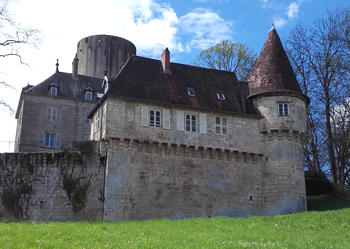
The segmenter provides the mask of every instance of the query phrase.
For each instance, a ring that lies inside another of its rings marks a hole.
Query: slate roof
[[[57,97],[63,97],[84,100],[84,90],[88,88],[92,88],[94,92],[103,92],[102,83],[103,79],[97,78],[81,75],[77,75],[77,77],[73,78],[71,73],[56,72],[51,76],[39,84],[23,91],[23,92],[27,93],[31,93],[41,95],[49,95],[48,91],[50,86],[51,85],[56,84],[58,87]],[[97,101],[96,94],[94,95],[95,99],[93,100]]]
[[[170,63],[171,74],[164,72],[162,61],[138,56],[131,56],[107,91],[106,96],[113,96],[151,102],[161,103],[180,106],[203,109],[214,111],[224,111],[242,114],[258,115],[251,103],[247,98],[249,94],[247,82],[238,81],[235,73],[231,72],[204,68],[175,63]],[[187,87],[194,88],[195,96],[188,96]],[[216,93],[224,93],[225,100],[219,100]]]
[[[269,33],[256,64],[249,82],[250,97],[258,94],[272,92],[293,92],[302,94],[302,92],[291,65],[276,30],[272,28]]]
[[[49,91],[49,87],[57,85],[58,89],[57,93],[57,97],[61,97],[68,98],[76,100],[84,100],[84,90],[88,88],[88,87],[92,88],[94,92],[93,97],[93,101],[98,101],[97,94],[95,93],[103,93],[102,83],[103,79],[86,76],[82,75],[78,75],[74,79],[71,73],[56,72],[51,76],[39,84],[34,86],[28,85],[22,89],[20,100],[18,105],[19,107],[23,99],[22,96],[24,94],[30,94],[50,96]],[[17,108],[16,118],[18,118],[19,112],[18,114],[19,108]]]

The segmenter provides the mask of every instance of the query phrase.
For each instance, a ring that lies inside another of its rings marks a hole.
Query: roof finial
[[[59,72],[58,66],[59,68],[59,62],[58,64],[59,59],[57,59],[56,68],[56,72]]]
[[[272,23],[272,29],[274,29],[274,23]]]

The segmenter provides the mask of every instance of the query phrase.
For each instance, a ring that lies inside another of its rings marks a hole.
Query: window
[[[197,124],[196,117],[195,115],[187,114],[186,113],[186,118],[185,122],[186,126],[186,131],[191,131],[196,132],[196,128]]]
[[[93,96],[92,92],[88,91],[85,93],[85,99],[91,101],[92,100],[92,96]]]
[[[281,116],[289,116],[289,104],[285,103],[279,103],[278,106],[278,114]]]
[[[61,135],[57,133],[57,134],[48,133],[40,132],[38,136],[38,145],[42,147],[55,148],[60,148],[61,146]]]
[[[223,93],[217,93],[217,98],[220,100],[225,100],[225,97]]]
[[[99,130],[100,128],[100,122],[101,114],[101,110],[99,110],[96,115],[95,118],[95,132]]]
[[[187,87],[187,91],[189,96],[195,96],[195,93],[194,88]]]
[[[45,139],[44,146],[47,147],[54,147],[55,135],[53,134],[45,134]]]
[[[50,94],[53,96],[57,96],[57,87],[50,87]]]
[[[85,111],[85,123],[86,125],[90,125],[91,123],[91,119],[88,118],[88,116],[90,112],[89,111]]]
[[[151,126],[160,127],[161,123],[160,115],[160,111],[154,110],[150,110],[149,113],[149,125]]]
[[[216,134],[225,135],[227,135],[227,127],[228,121],[227,117],[222,117],[216,116],[215,119],[215,130]]]
[[[47,112],[47,120],[52,121],[56,120],[57,118],[57,108],[53,107],[48,107]]]
[[[149,126],[156,127],[162,127],[165,129],[170,129],[170,111],[169,109],[165,109],[159,110],[149,109],[148,106],[140,106],[141,108],[141,126],[145,126],[145,127]]]

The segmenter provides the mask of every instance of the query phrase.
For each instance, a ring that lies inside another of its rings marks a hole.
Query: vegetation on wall
[[[32,186],[33,179],[43,178],[43,175],[38,176],[37,168],[57,167],[63,176],[63,189],[66,191],[68,198],[72,205],[73,212],[81,212],[87,205],[87,198],[91,184],[91,175],[86,177],[83,173],[84,166],[83,163],[83,156],[81,152],[73,151],[65,151],[57,153],[21,153],[17,155],[3,154],[0,159],[0,167],[3,173],[0,179],[2,189],[0,189],[1,211],[11,213],[17,219],[27,219],[29,214],[28,209],[29,201],[32,193],[36,191]],[[12,167],[6,166],[8,161]],[[74,171],[79,173],[74,175]]]
[[[69,199],[72,203],[72,210],[75,212],[79,212],[83,210],[86,206],[87,204],[87,197],[91,184],[91,175],[89,175],[84,181],[84,178],[80,176],[73,176],[73,172],[69,174],[65,174],[63,177],[63,187],[66,192]]]

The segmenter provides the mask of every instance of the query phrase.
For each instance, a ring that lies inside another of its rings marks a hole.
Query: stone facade
[[[73,101],[68,98],[59,98],[47,95],[47,96],[34,95],[23,93],[22,96],[22,103],[19,109],[16,138],[16,151],[21,152],[50,151],[60,151],[72,148],[72,141],[85,141],[90,139],[90,120],[86,118],[96,103],[95,102],[80,100]],[[56,141],[54,147],[46,147],[42,142],[40,145],[39,137],[41,133],[46,134],[55,134],[60,136],[60,141]],[[56,110],[55,118],[46,114],[50,111],[49,108],[55,108]],[[35,114],[35,118],[33,118],[33,114]]]
[[[121,61],[133,53],[134,45],[120,38],[94,36],[83,39],[78,43],[78,53],[73,62],[73,74],[69,76],[58,72],[36,88],[27,89],[22,94],[17,112],[18,122],[17,131],[18,151],[31,151],[30,144],[37,141],[37,134],[60,132],[62,153],[55,154],[5,154],[1,162],[4,169],[0,184],[0,191],[30,189],[21,193],[20,201],[25,207],[22,218],[28,220],[67,220],[95,218],[105,220],[136,220],[166,218],[171,219],[220,216],[241,217],[252,215],[276,215],[306,211],[306,196],[302,156],[302,138],[306,131],[306,110],[309,100],[301,91],[275,28],[270,31],[249,83],[239,81],[234,73],[179,64],[170,62],[170,50],[164,49],[161,61],[133,55],[119,68]],[[91,181],[91,191],[87,194],[87,206],[78,211],[71,196],[64,187],[68,177],[77,176],[82,182]],[[77,161],[66,148],[86,148],[84,141],[89,129],[95,147],[89,151],[83,150]],[[52,85],[61,87],[61,96],[48,96],[47,90]],[[48,120],[47,111],[51,107],[58,108],[54,121]],[[92,78],[102,70],[108,71],[105,79]],[[84,99],[85,91],[92,91],[94,98],[91,102]],[[107,65],[117,72],[116,78],[110,76]],[[86,113],[90,109],[91,128],[86,122]],[[106,58],[113,55],[119,58],[104,64]],[[23,160],[30,163],[24,167]],[[45,147],[37,150],[53,149]],[[119,45],[126,49],[118,50]]]
[[[85,148],[89,148],[88,151],[77,151],[49,153],[10,153],[0,154],[0,166],[1,170],[0,179],[0,186],[1,206],[6,209],[10,210],[18,219],[29,221],[65,221],[88,220],[98,220],[102,219],[104,177],[105,173],[105,168],[101,163],[99,154],[97,152],[97,143],[89,142],[85,142]],[[86,187],[86,194],[81,195],[81,189]],[[81,199],[81,197],[86,197],[86,201]]]
[[[306,210],[306,201],[304,175],[302,164],[302,151],[301,136],[305,131],[303,120],[306,121],[305,102],[299,98],[278,96],[256,101],[261,111],[267,110],[266,117],[201,111],[195,109],[177,108],[120,99],[107,100],[102,107],[100,119],[96,119],[97,112],[92,120],[93,126],[100,122],[100,129],[94,131],[94,139],[105,141],[100,150],[107,158],[106,183],[104,213],[104,218],[108,220],[125,220],[159,218],[182,218],[220,216],[239,217],[251,215],[273,215],[300,212]],[[170,128],[165,130],[162,122],[160,127],[142,126],[142,109],[170,112]],[[189,113],[205,119],[206,131],[200,130],[200,123],[196,132],[178,130],[178,112],[182,115]],[[216,135],[215,117],[227,117],[227,135]],[[279,101],[290,102],[290,115],[285,117],[276,115]]]

